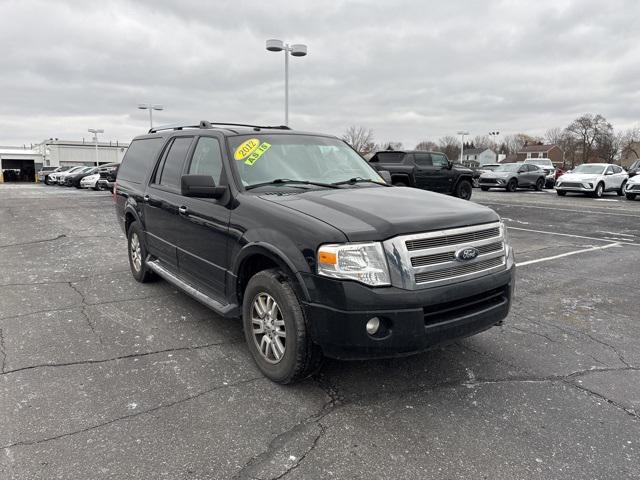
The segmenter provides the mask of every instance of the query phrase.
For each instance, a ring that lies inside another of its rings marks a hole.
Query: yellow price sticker
[[[272,145],[266,142],[264,142],[258,146],[247,158],[244,163],[247,165],[252,166]]]
[[[239,145],[235,151],[234,156],[235,160],[240,161],[244,160],[248,157],[258,148],[260,144],[259,140],[255,138],[252,138]]]

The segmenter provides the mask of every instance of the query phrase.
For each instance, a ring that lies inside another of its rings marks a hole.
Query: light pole
[[[145,110],[149,110],[150,129],[154,128],[153,127],[153,123],[152,112],[154,110],[160,111],[165,109],[163,105],[155,104],[139,104],[137,109]]]
[[[100,133],[104,133],[104,129],[97,129],[89,128],[87,132],[92,133],[94,134],[95,146],[95,166],[99,166],[98,155],[98,134]]]
[[[458,131],[457,134],[461,136],[461,146],[460,161],[461,165],[463,162],[464,142],[464,138],[466,135],[470,135],[468,131]]]
[[[498,131],[491,131],[493,132],[489,132],[489,136],[492,137],[493,140],[496,146],[496,163],[498,163],[499,157],[499,152],[498,137],[500,132]]]
[[[303,44],[295,44],[289,45],[289,44],[277,39],[266,40],[266,50],[274,52],[285,51],[285,125],[288,126],[289,122],[289,82],[288,78],[289,62],[289,54],[296,57],[302,57],[307,55],[307,46]]]

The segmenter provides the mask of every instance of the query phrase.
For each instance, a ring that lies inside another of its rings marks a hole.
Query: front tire
[[[627,182],[625,181],[624,181],[621,186],[621,187],[617,192],[618,196],[623,196],[625,194],[625,190]]]
[[[516,179],[512,179],[507,183],[506,190],[508,192],[515,192],[517,189],[518,184]]]
[[[265,376],[276,383],[289,384],[300,380],[312,374],[320,367],[322,356],[321,348],[312,342],[303,311],[290,279],[278,269],[269,269],[258,272],[250,279],[244,293],[242,313],[244,333],[248,347],[258,367]]]
[[[393,186],[400,187],[408,187],[408,184],[406,182],[400,181],[393,181],[392,184]]]
[[[629,200],[635,200],[636,196],[636,194],[634,193],[626,193],[626,198]]]
[[[127,236],[128,254],[129,261],[131,272],[135,280],[141,283],[145,283],[150,281],[152,277],[152,272],[148,270],[146,265],[147,253],[146,246],[144,240],[145,237],[139,222],[133,221],[129,227]]]
[[[472,184],[467,180],[461,180],[457,185],[454,193],[456,197],[465,200],[470,200],[472,193]]]
[[[556,190],[557,195],[560,196],[565,196],[567,192],[566,191]]]
[[[601,181],[600,183],[598,183],[592,195],[595,198],[602,198],[604,191],[604,185]]]
[[[482,186],[480,187],[481,191],[489,191],[489,187]]]

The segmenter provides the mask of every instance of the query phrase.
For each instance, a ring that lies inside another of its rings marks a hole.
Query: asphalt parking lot
[[[253,365],[242,338],[241,323],[222,319],[163,281],[140,285],[129,274],[124,236],[116,224],[110,194],[57,187],[3,184],[0,193],[0,478],[87,479],[91,478],[252,479],[352,478],[625,479],[640,478],[640,203],[609,195],[600,200],[577,196],[558,197],[552,192],[474,192],[473,200],[496,209],[507,221],[518,265],[516,301],[504,325],[438,350],[408,358],[365,362],[327,361],[318,375],[298,385],[283,387],[264,379]]]

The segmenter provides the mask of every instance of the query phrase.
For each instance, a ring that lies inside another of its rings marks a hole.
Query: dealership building
[[[129,144],[117,142],[98,142],[97,147],[95,142],[61,140],[57,139],[48,139],[38,144],[20,147],[0,146],[0,166],[3,175],[0,175],[0,181],[35,181],[35,174],[44,166],[56,167],[61,166],[92,166],[110,163],[120,163]]]

